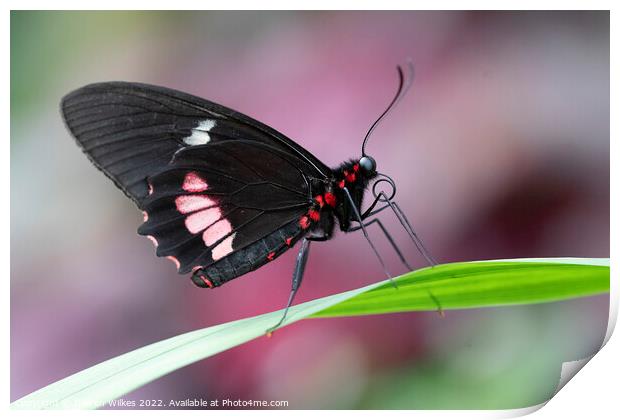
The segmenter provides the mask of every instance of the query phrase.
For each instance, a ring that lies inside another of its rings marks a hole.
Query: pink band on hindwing
[[[213,200],[206,196],[200,195],[184,195],[182,196],[178,196],[175,200],[176,208],[180,213],[185,214],[215,206],[217,204]]]
[[[185,219],[185,225],[189,232],[193,234],[196,234],[206,229],[205,233],[210,230],[208,227],[212,225],[216,225],[220,222],[214,223],[221,218],[221,213],[219,208],[214,207],[212,208],[206,209],[190,215]]]

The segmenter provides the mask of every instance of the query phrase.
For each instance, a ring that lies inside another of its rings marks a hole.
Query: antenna
[[[395,106],[406,94],[412,84],[415,73],[413,64],[411,60],[407,60],[408,76],[406,83],[404,76],[402,67],[399,65],[397,69],[399,77],[399,84],[397,92],[395,96],[387,108],[372,125],[364,138],[362,146],[362,156],[366,156],[365,149],[366,144],[370,136],[378,124]]]

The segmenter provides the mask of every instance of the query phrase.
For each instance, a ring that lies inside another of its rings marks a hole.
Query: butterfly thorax
[[[350,160],[343,163],[332,171],[335,177],[334,188],[337,192],[336,196],[338,201],[335,210],[335,215],[339,222],[340,228],[343,232],[348,230],[351,222],[357,220],[356,212],[351,207],[350,202],[346,196],[344,189],[346,188],[351,196],[353,202],[359,213],[362,213],[361,209],[364,196],[367,187],[370,181],[377,176],[377,172],[373,170],[369,172],[364,170],[360,165],[359,160]]]
[[[332,176],[329,180],[315,183],[312,187],[312,204],[307,214],[303,215],[300,224],[308,226],[309,236],[315,238],[329,239],[333,232],[334,218],[338,220],[340,228],[343,232],[348,230],[352,221],[357,220],[355,212],[351,207],[350,201],[346,195],[345,189],[349,191],[350,196],[360,214],[365,190],[370,180],[376,176],[376,172],[368,173],[361,168],[358,160],[348,160],[332,170]]]

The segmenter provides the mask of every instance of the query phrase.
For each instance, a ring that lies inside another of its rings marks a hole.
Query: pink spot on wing
[[[195,234],[204,230],[208,227],[212,225],[221,218],[221,213],[219,208],[214,207],[212,208],[203,210],[192,214],[185,219],[185,225],[189,232]]]
[[[194,172],[190,172],[186,174],[182,187],[184,191],[191,192],[201,192],[207,190],[208,186],[205,180],[204,180]]]
[[[216,246],[212,251],[212,257],[214,261],[218,260],[227,255],[233,252],[232,243],[235,236],[237,232],[228,237]]]
[[[180,267],[180,263],[178,259],[176,257],[172,256],[167,256],[166,258],[172,261],[175,264],[177,271]]]
[[[222,219],[205,230],[203,234],[203,240],[206,245],[210,246],[228,234],[232,231],[232,227],[230,223],[226,219]],[[222,243],[227,242],[223,241]]]
[[[148,184],[148,188],[149,186],[148,195],[152,195],[153,191],[154,191],[153,188],[152,184],[149,181]]]
[[[151,237],[150,235],[146,237],[150,240],[151,240],[156,248],[158,247],[158,242],[156,238],[152,236]]]
[[[208,197],[199,195],[184,195],[176,198],[175,203],[178,211],[183,214],[191,213],[200,210],[210,207],[213,207],[216,203]]]
[[[144,222],[148,221],[148,213],[145,211],[141,212],[143,213],[143,220]]]

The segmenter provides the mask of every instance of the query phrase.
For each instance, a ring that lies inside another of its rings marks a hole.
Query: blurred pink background
[[[106,359],[183,332],[282,308],[287,300],[296,250],[216,290],[198,289],[167,260],[155,257],[151,242],[135,234],[143,216],[78,150],[58,114],[61,96],[91,81],[124,80],[158,84],[195,94],[243,112],[286,134],[331,166],[359,155],[363,134],[392,98],[397,82],[395,66],[412,57],[417,77],[410,93],[374,133],[367,151],[377,159],[378,169],[397,180],[398,201],[439,262],[521,257],[609,257],[609,13],[601,12],[11,12],[11,400]],[[303,321],[280,331],[271,340],[262,338],[175,372],[130,394],[128,398],[212,398],[288,400],[291,408],[516,408],[538,403],[554,390],[561,361],[584,357],[599,348],[607,324],[607,295],[552,304],[448,312],[443,320],[435,312]],[[385,277],[361,234],[339,234],[331,242],[314,245],[297,303],[362,286]],[[411,260],[423,264],[394,217],[384,214],[385,223]],[[393,273],[405,271],[378,231],[372,231]]]

